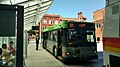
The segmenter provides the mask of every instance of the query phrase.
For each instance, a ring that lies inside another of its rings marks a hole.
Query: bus
[[[97,51],[96,39],[95,32],[95,24],[90,22],[81,22],[65,21],[60,22],[62,23],[52,26],[51,26],[42,30],[43,40],[43,48],[47,49],[47,50],[53,54],[53,56],[60,59],[64,62],[78,60],[82,61],[96,59],[98,58]]]

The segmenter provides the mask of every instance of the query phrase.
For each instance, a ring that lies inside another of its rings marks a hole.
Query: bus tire
[[[57,49],[55,47],[53,50],[53,55],[56,59],[57,57]]]

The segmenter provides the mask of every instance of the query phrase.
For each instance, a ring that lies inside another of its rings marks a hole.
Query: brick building
[[[79,11],[78,16],[77,18],[64,18],[63,16],[61,20],[64,21],[62,20],[74,21],[79,21],[84,22],[88,19],[82,15],[82,12],[80,12]]]
[[[82,15],[82,12],[80,12],[79,11],[78,16],[77,18],[66,18],[62,17],[59,15],[49,14],[45,14],[41,20],[40,23],[41,23],[40,27],[41,29],[39,30],[44,30],[42,29],[46,28],[50,26],[54,26],[52,25],[58,24],[62,21],[64,20],[73,21],[80,21],[85,22],[87,18]]]
[[[96,39],[100,38],[100,41],[102,41],[102,37],[103,27],[103,23],[104,19],[105,9],[104,8],[99,10],[98,10],[94,12],[93,13],[93,21],[96,25]]]
[[[56,24],[60,23],[60,18],[61,20],[60,15],[49,14],[45,14],[41,20],[40,23],[41,21],[41,27],[40,25],[41,29],[39,30],[43,30],[43,29],[48,27],[51,26],[55,25]]]

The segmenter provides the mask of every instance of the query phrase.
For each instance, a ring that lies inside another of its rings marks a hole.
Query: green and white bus
[[[66,61],[81,60],[89,60],[96,59],[98,58],[97,51],[96,39],[95,34],[95,24],[90,22],[78,22],[68,21],[70,22],[66,21],[63,21],[59,24],[55,25],[48,28],[44,28],[46,29],[42,30],[43,40],[43,48],[47,49],[47,50],[53,54],[53,56],[54,56],[66,62]]]

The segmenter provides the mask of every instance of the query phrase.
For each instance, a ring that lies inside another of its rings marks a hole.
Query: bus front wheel
[[[53,50],[53,54],[56,59],[57,57],[57,49],[55,47]]]

